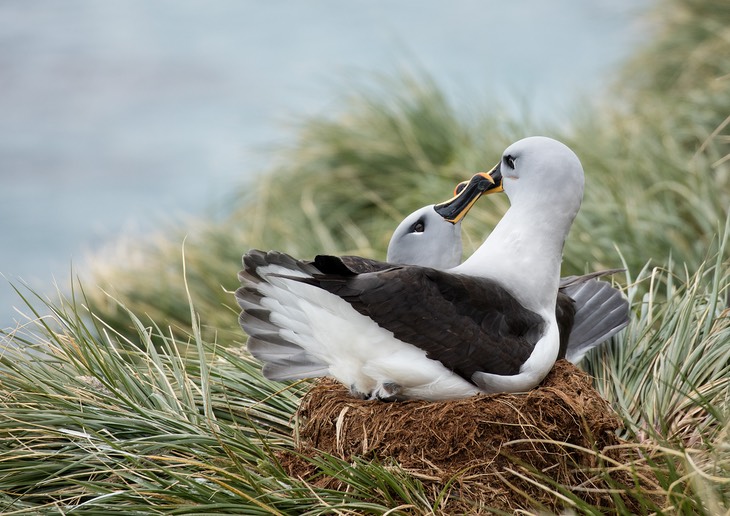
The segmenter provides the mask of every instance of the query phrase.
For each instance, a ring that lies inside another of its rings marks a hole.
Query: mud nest
[[[646,500],[657,488],[655,479],[643,462],[638,449],[620,441],[615,432],[622,427],[621,420],[592,386],[590,377],[566,361],[559,361],[540,386],[527,393],[482,395],[460,400],[441,402],[412,401],[387,403],[354,399],[343,386],[328,378],[317,383],[303,399],[297,415],[298,433],[298,452],[282,454],[280,458],[290,475],[308,480],[326,488],[349,489],[342,477],[334,478],[322,472],[309,457],[316,457],[323,452],[348,461],[371,460],[400,470],[422,482],[425,489],[441,501],[438,511],[445,514],[487,512],[491,510],[539,509],[557,511],[571,506],[576,498],[610,510],[622,505],[630,511],[638,498]]]

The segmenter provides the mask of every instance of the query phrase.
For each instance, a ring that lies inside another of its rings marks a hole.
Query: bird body
[[[580,206],[583,188],[583,172],[577,157],[565,145],[544,137],[524,139],[509,147],[489,177],[492,186],[476,176],[451,205],[433,208],[448,221],[447,211],[458,203],[457,222],[485,189],[498,190],[500,185],[510,198],[511,207],[481,247],[461,265],[445,271],[431,267],[399,265],[363,273],[352,270],[346,258],[318,257],[312,262],[296,260],[285,254],[252,250],[244,258],[244,269],[239,276],[242,286],[235,294],[242,309],[240,321],[249,336],[248,351],[264,362],[263,374],[274,381],[329,375],[350,387],[352,392],[362,397],[388,399],[454,399],[482,392],[525,391],[540,383],[560,354],[560,334],[555,313],[562,249],[570,226]]]

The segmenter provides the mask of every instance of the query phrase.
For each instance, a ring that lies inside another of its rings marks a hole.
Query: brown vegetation
[[[298,413],[298,453],[313,457],[323,452],[348,460],[358,456],[401,468],[422,481],[429,491],[448,493],[438,511],[449,513],[466,511],[472,513],[490,509],[508,510],[538,508],[553,510],[572,505],[573,496],[607,508],[635,503],[636,496],[626,497],[628,491],[641,488],[646,496],[656,489],[656,481],[644,465],[638,449],[620,442],[614,432],[623,425],[608,403],[592,388],[590,377],[566,361],[560,361],[539,387],[527,393],[483,395],[460,400],[441,402],[414,401],[387,403],[354,399],[344,387],[331,380],[322,380],[305,396]],[[288,453],[281,460],[292,476],[314,480],[323,487],[342,488],[338,481],[319,472],[312,462]]]

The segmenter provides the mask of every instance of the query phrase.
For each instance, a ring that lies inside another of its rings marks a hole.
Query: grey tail
[[[328,365],[318,360],[297,344],[283,337],[280,332],[281,328],[271,321],[271,311],[265,307],[263,302],[264,296],[258,289],[268,281],[265,276],[259,274],[257,268],[268,265],[278,265],[294,271],[312,274],[320,272],[310,263],[296,260],[285,254],[273,252],[266,253],[258,250],[252,250],[243,257],[244,270],[239,273],[240,287],[235,294],[236,299],[242,310],[238,322],[248,335],[247,350],[256,358],[264,363],[262,373],[268,379],[278,381],[324,376],[328,374]]]
[[[595,279],[600,276],[622,271],[620,269],[595,273],[584,276],[573,276],[561,279],[561,291],[571,297],[575,302],[575,316],[566,351],[566,359],[575,364],[581,361],[587,352],[606,341],[625,327],[629,321],[629,303],[620,291],[606,282]]]

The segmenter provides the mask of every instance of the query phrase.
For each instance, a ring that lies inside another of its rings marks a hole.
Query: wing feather
[[[522,307],[513,296],[497,283],[487,279],[470,277],[418,266],[395,266],[383,271],[349,276],[315,274],[313,278],[304,280],[344,299],[357,311],[393,333],[396,338],[424,350],[429,358],[440,361],[444,366],[470,381],[474,372],[480,371],[503,375],[516,375],[545,331],[546,322],[538,315]]]

